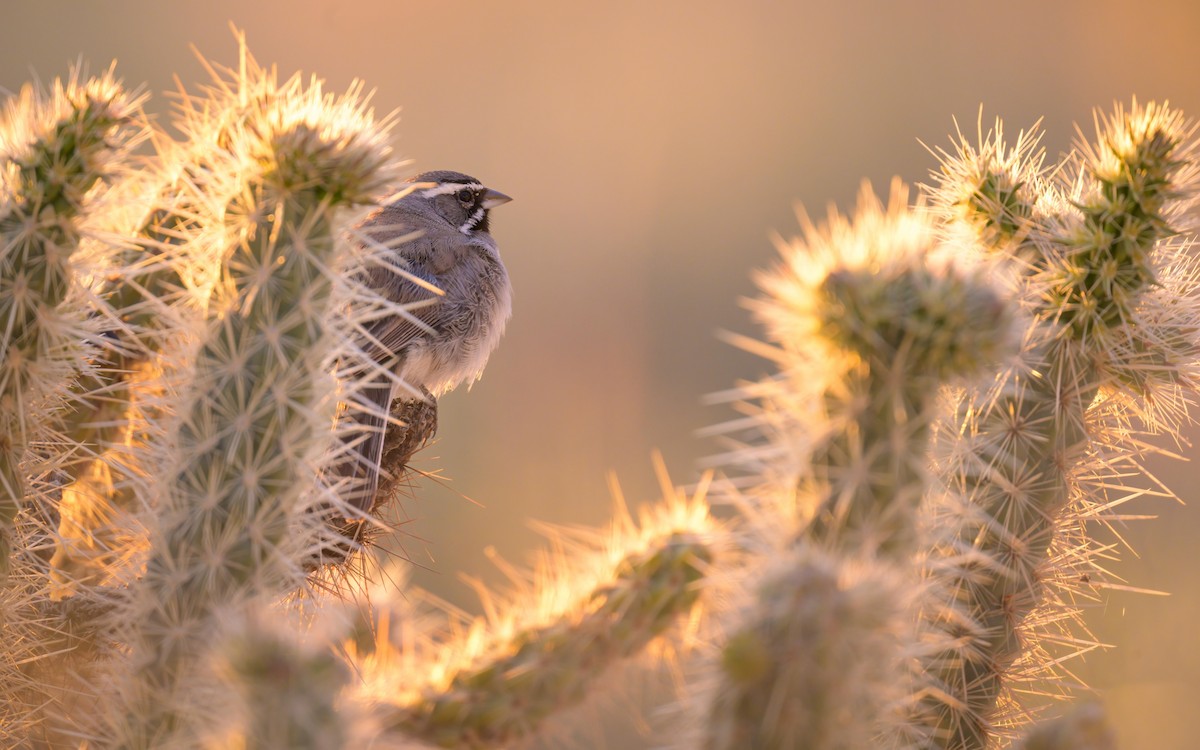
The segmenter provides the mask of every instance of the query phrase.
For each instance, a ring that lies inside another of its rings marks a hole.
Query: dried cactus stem
[[[438,405],[435,398],[426,391],[424,399],[403,399],[393,404],[391,410],[394,421],[389,423],[385,435],[380,470],[380,482],[376,500],[370,512],[377,513],[386,504],[396,497],[411,473],[410,464],[413,456],[433,439],[436,434],[438,422]]]

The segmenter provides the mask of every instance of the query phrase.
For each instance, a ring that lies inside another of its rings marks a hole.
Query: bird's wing
[[[404,255],[409,261],[403,265],[375,265],[361,271],[363,283],[396,306],[394,311],[362,325],[364,336],[361,357],[393,372],[399,372],[404,348],[420,335],[437,333],[438,308],[441,297],[434,282],[435,270],[446,250],[425,236],[404,242]],[[378,371],[366,374],[366,382],[360,386],[357,403],[348,408],[344,416],[344,442],[355,444],[347,450],[335,474],[350,480],[345,496],[350,505],[364,514],[372,511],[379,482],[379,470],[390,408],[396,392],[396,385],[387,373]],[[415,388],[425,384],[411,383]]]
[[[377,363],[384,364],[414,339],[423,334],[435,334],[437,330],[438,305],[442,295],[427,264],[420,262],[421,257],[431,251],[433,243],[423,237],[409,241],[426,247],[410,249],[428,251],[410,254],[418,261],[400,265],[374,266],[366,270],[364,283],[397,307],[393,311],[363,325],[366,338],[364,345],[365,354]]]

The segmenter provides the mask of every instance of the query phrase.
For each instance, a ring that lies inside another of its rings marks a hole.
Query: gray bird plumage
[[[468,175],[450,171],[433,171],[418,175],[411,181],[425,184],[369,215],[356,229],[359,234],[385,246],[415,231],[421,235],[395,245],[388,263],[442,291],[442,295],[385,266],[362,270],[365,284],[396,305],[421,304],[409,311],[412,319],[392,314],[365,325],[366,336],[360,347],[369,359],[395,374],[413,390],[404,393],[392,378],[378,372],[362,387],[362,403],[369,408],[351,410],[348,415],[362,428],[345,433],[359,441],[337,473],[356,478],[348,501],[359,510],[368,511],[375,499],[386,418],[395,397],[421,398],[421,388],[438,397],[463,382],[478,379],[511,314],[511,284],[490,231],[489,210],[510,200],[506,195],[490,189]]]

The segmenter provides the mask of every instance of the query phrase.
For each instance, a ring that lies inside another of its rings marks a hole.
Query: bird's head
[[[489,232],[489,210],[512,200],[509,196],[485,186],[476,178],[457,172],[441,170],[422,173],[413,178],[411,182],[422,184],[405,200],[426,202],[433,212],[465,235]]]

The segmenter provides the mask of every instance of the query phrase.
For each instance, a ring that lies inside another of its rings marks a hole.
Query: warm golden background
[[[316,72],[338,90],[360,77],[376,89],[380,110],[404,107],[396,145],[418,168],[463,170],[516,197],[492,221],[517,291],[514,320],[482,383],[442,400],[440,441],[420,461],[448,478],[444,485],[427,481],[409,504],[408,552],[427,569],[417,579],[453,601],[472,607],[473,597],[457,573],[497,580],[485,547],[518,562],[540,542],[525,519],[597,524],[610,515],[605,473],[615,469],[632,500],[655,496],[649,453],[661,448],[678,482],[693,480],[695,462],[711,448],[691,432],[723,418],[724,411],[699,405],[701,396],[763,372],[765,365],[716,341],[714,329],[755,332],[736,300],[753,292],[747,274],[774,259],[769,232],[793,233],[795,201],[820,215],[829,201],[848,207],[863,177],[883,190],[892,174],[920,182],[935,162],[918,142],[945,145],[955,116],[972,131],[980,104],[1015,131],[1044,115],[1050,154],[1069,149],[1075,121],[1090,127],[1092,109],[1136,97],[1164,99],[1200,117],[1200,4],[1193,0],[1014,1],[632,2],[333,0],[162,2],[6,2],[0,21],[0,87],[16,88],[35,73],[49,79],[81,55],[98,68],[117,58],[119,74],[154,91],[153,111],[166,112],[173,74],[192,84],[205,77],[188,44],[221,63],[237,61],[228,20],[245,29],[254,54],[282,71]],[[1191,505],[1145,500],[1137,510],[1162,516],[1127,530],[1142,556],[1116,568],[1134,584],[1174,592],[1170,598],[1114,594],[1088,618],[1100,639],[1119,648],[1090,655],[1080,670],[1099,690],[1116,719],[1124,749],[1196,747],[1195,706],[1200,697],[1200,578],[1194,572],[1200,502],[1193,466],[1172,465],[1161,472]]]

